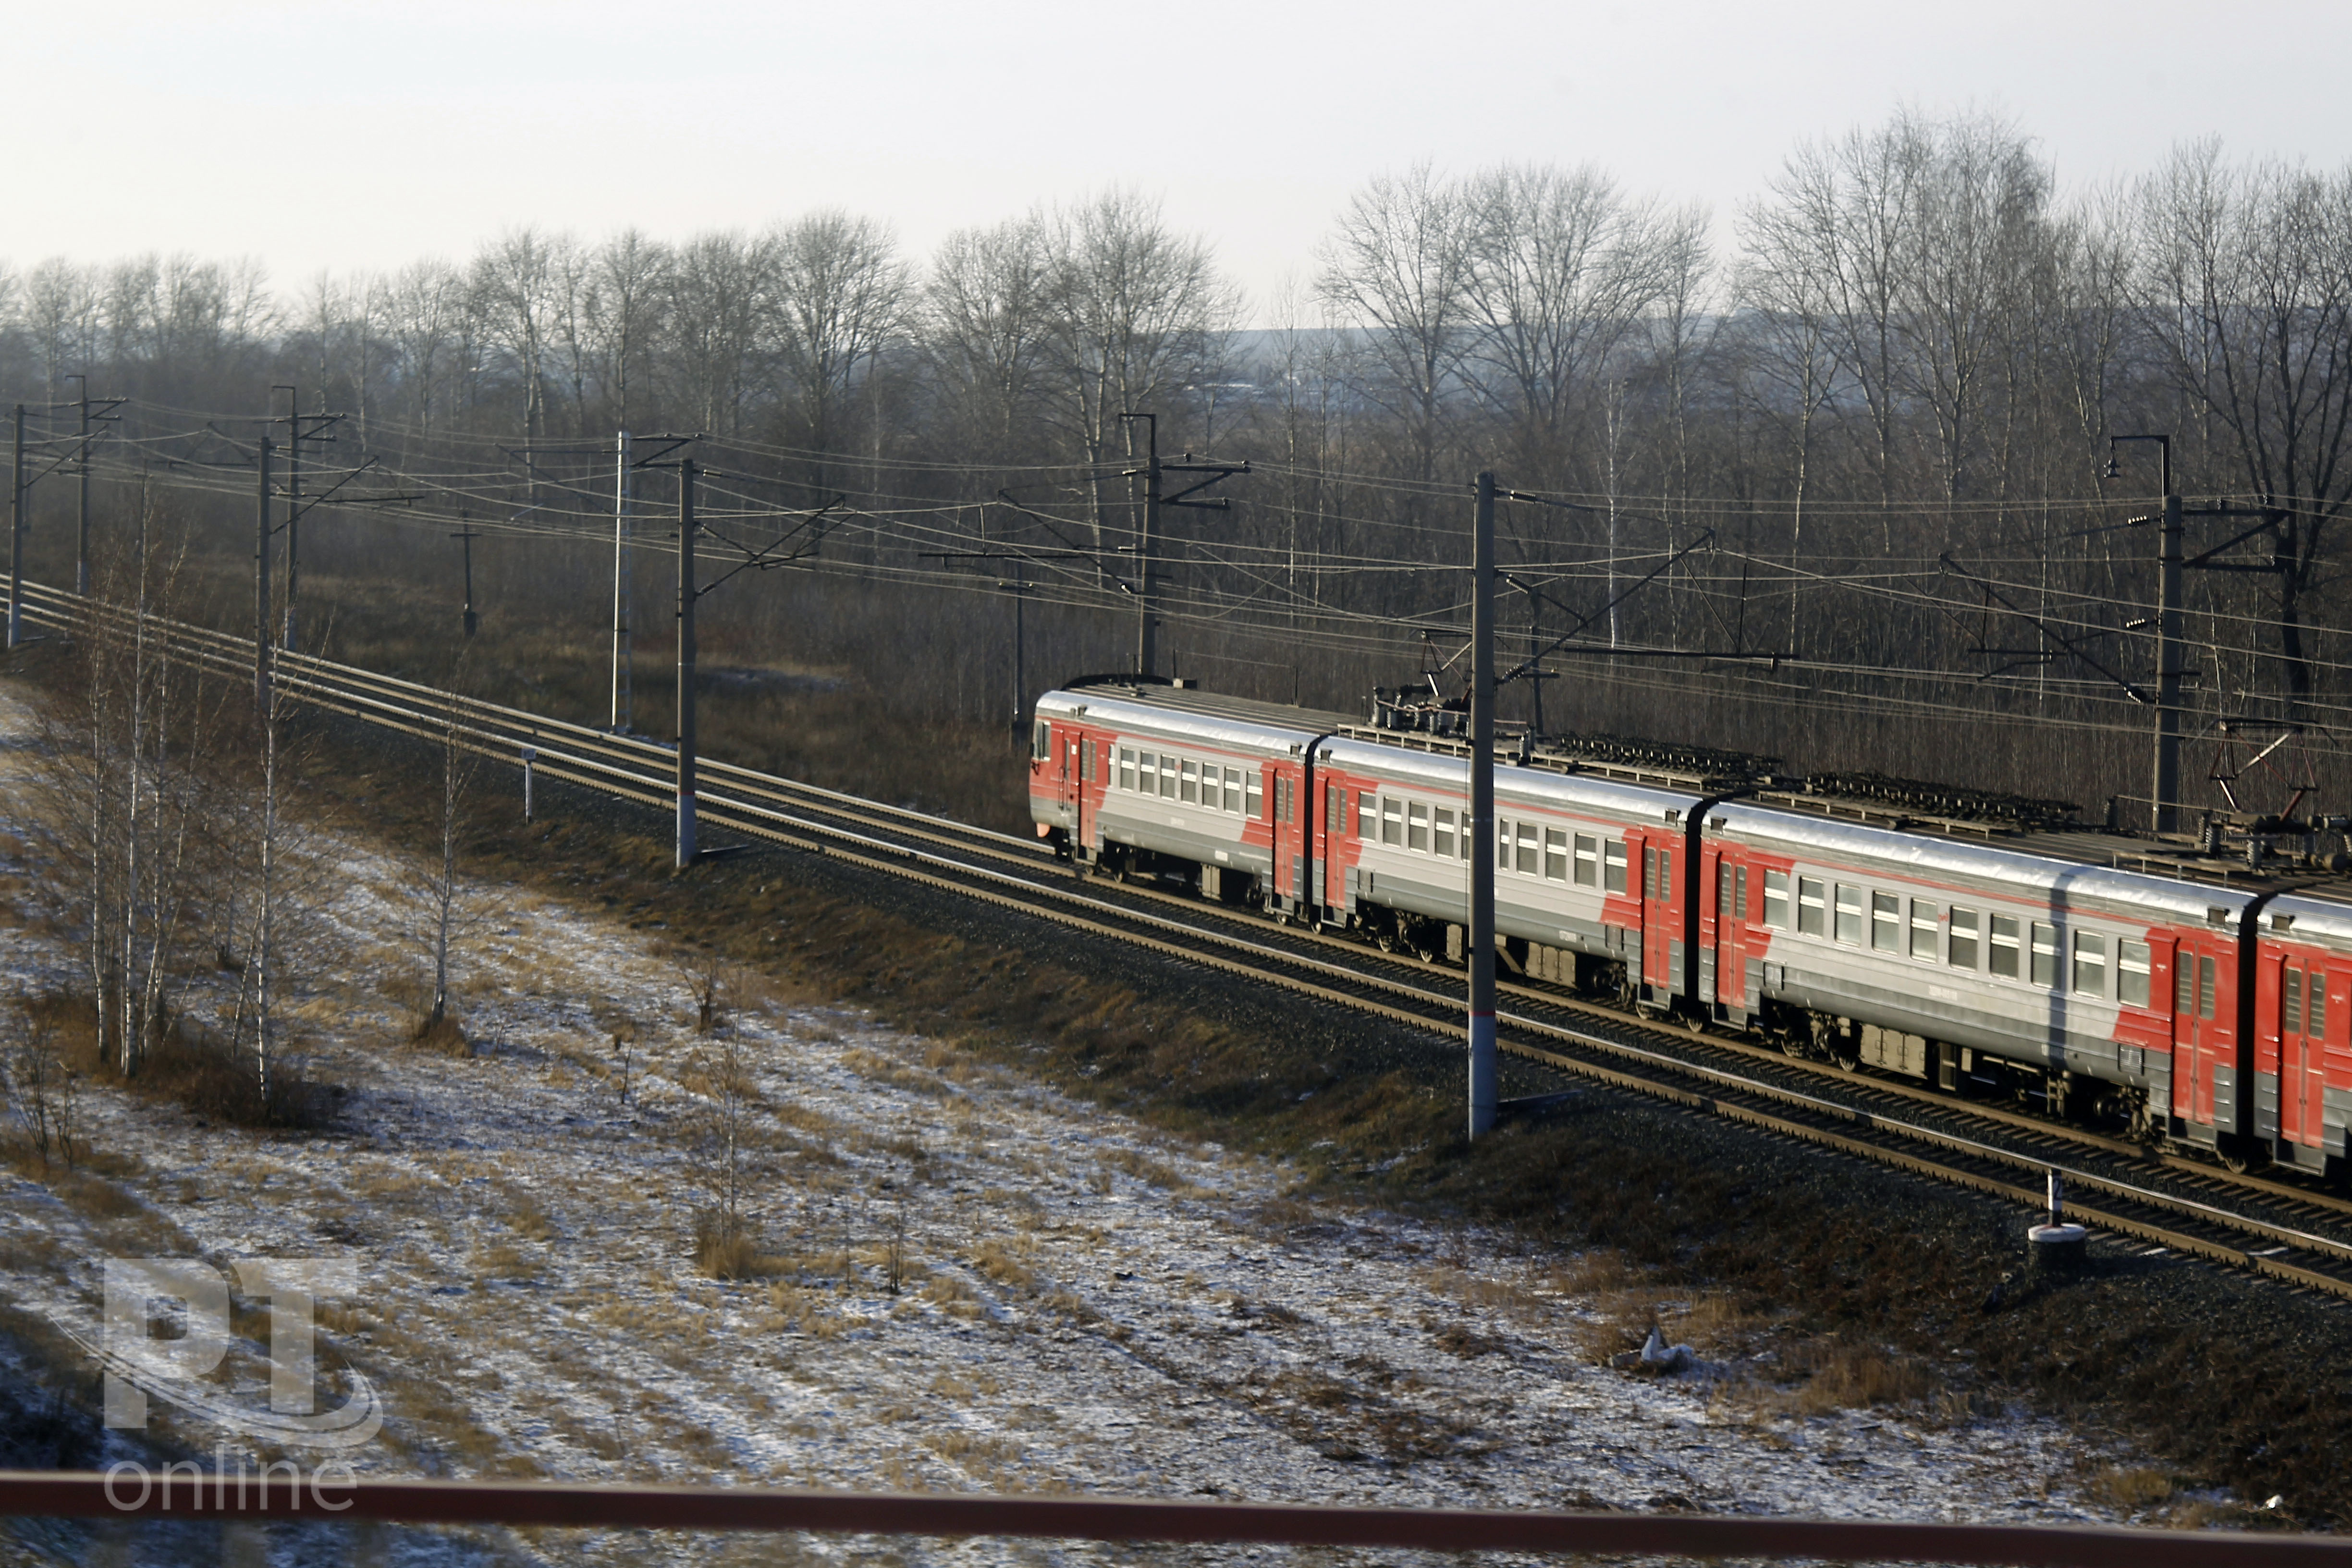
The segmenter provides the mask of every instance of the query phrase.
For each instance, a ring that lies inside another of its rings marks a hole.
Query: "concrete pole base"
[[[2035,1225],[2028,1230],[2028,1277],[2040,1282],[2059,1283],[2079,1278],[2084,1271],[2087,1249],[2087,1232],[2084,1226],[2070,1223]]]

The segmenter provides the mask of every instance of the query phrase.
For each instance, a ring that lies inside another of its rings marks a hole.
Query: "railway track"
[[[2313,1290],[2352,1300],[2352,1202],[2321,1192],[2172,1158],[2153,1159],[2137,1145],[2010,1110],[1785,1057],[1748,1041],[1646,1021],[1535,986],[1506,984],[1501,1046],[1566,1078],[1649,1096],[1918,1174],[2039,1206],[2050,1170],[2065,1176],[2073,1217],[2154,1248],[2196,1256]],[[811,851],[1335,1005],[1444,1035],[1461,1026],[1460,980],[1444,967],[1156,889],[1080,878],[1034,842],[702,758],[698,816],[707,826]],[[307,656],[286,652],[275,659],[276,678],[290,699],[373,725],[519,764],[527,752],[541,775],[663,809],[673,807],[673,749],[646,737],[618,735]],[[168,656],[229,678],[251,677],[253,643],[204,627],[150,618],[146,632]],[[68,632],[91,613],[77,596],[27,583],[25,618]],[[124,612],[100,608],[102,622],[128,626]]]

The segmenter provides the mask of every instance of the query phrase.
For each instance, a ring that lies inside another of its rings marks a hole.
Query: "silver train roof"
[[[1329,730],[1302,727],[1327,720],[1330,728],[1355,721],[1343,716],[1216,697],[1184,689],[1103,685],[1049,691],[1037,699],[1036,712],[1041,716],[1080,718],[1118,729],[1142,731],[1162,737],[1182,737],[1234,750],[1265,753],[1297,752]]]
[[[2352,906],[2341,897],[2326,897],[2308,892],[2289,891],[2273,900],[2264,909],[2273,929],[2288,941],[2307,941],[2352,949]],[[2276,924],[2283,917],[2290,921],[2290,929],[2282,929]]]
[[[1685,792],[1616,782],[1586,774],[1519,768],[1497,763],[1495,773],[1497,801],[1594,808],[1626,816],[1664,822],[1669,811],[1683,818],[1707,797]],[[1317,747],[1317,755],[1350,769],[1462,791],[1467,788],[1468,760],[1465,756],[1336,737]]]
[[[1719,820],[1725,832],[1748,843],[1778,844],[1834,857],[1857,857],[1930,874],[2012,886],[2022,883],[2130,910],[2157,910],[2202,925],[2212,910],[2225,910],[2232,921],[2260,895],[2256,891],[2179,879],[2097,865],[2035,850],[2030,835],[1988,844],[1962,842],[1887,827],[1834,820],[1799,811],[1730,801],[1714,805],[1708,812],[1710,831]]]

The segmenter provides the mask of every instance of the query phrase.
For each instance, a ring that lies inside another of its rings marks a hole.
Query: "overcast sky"
[[[529,223],[594,236],[631,223],[667,238],[838,205],[887,219],[918,255],[948,232],[1119,181],[1163,196],[1171,220],[1205,235],[1259,309],[1287,274],[1304,275],[1332,216],[1367,175],[1426,159],[1454,172],[1506,159],[1600,163],[1633,191],[1706,203],[1725,220],[1799,142],[1881,121],[1899,104],[1998,109],[2038,138],[2070,185],[2147,170],[2178,141],[2218,132],[2232,152],[2338,167],[2352,160],[2352,119],[2339,80],[2352,55],[2352,4],[2053,0],[1554,3],[1074,5],[699,0],[690,7],[426,0],[392,5],[110,0],[101,6],[12,6],[5,48],[13,175],[0,210],[0,258],[21,266],[58,252],[94,261],[147,249],[257,257],[281,283],[438,252],[458,259],[504,226]]]

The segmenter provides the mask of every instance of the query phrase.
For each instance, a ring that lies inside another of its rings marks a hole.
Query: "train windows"
[[[1763,897],[1763,923],[1769,928],[1786,930],[1790,925],[1789,893],[1789,876],[1788,872],[1767,869],[1764,874]]]
[[[1933,961],[1937,957],[1939,911],[1937,904],[1915,899],[1910,905],[1910,953],[1915,958]]]
[[[1862,889],[1846,885],[1837,885],[1835,890],[1834,939],[1842,943],[1858,944],[1862,942],[1863,905]]]
[[[2031,934],[2031,984],[2055,988],[2057,984],[2058,944],[2055,927],[2046,922],[2033,922]]]
[[[1748,917],[1748,870],[1745,866],[1736,868],[1736,911],[1738,919],[1745,922]]]
[[[2307,1000],[2308,1007],[2305,1033],[2313,1041],[2325,1040],[2326,1026],[2326,975],[2322,972],[2315,969],[2311,972]]]
[[[1245,795],[1244,815],[1249,820],[1256,820],[1261,816],[1264,807],[1263,773],[1253,769],[1246,773],[1244,784]],[[1290,821],[1289,800],[1295,790],[1287,781],[1277,776],[1277,784],[1281,787],[1284,808],[1282,820]]]
[[[1603,843],[1603,889],[1607,892],[1623,893],[1626,889],[1627,868],[1626,847],[1622,841],[1608,840]]]
[[[1244,796],[1242,773],[1239,768],[1228,767],[1223,769],[1223,809],[1228,812],[1240,813],[1244,810]]]
[[[1820,936],[1827,934],[1824,883],[1818,879],[1799,878],[1798,928],[1801,933]]]
[[[1158,760],[1155,753],[1146,752],[1140,756],[1140,792],[1146,795],[1154,795],[1158,793]]]
[[[1507,819],[1497,822],[1496,850],[1496,867],[1498,870],[1509,870],[1511,863],[1512,825]]]
[[[1346,828],[1345,811],[1345,792],[1338,784],[1327,785],[1327,804],[1325,816],[1326,834],[1334,839],[1344,837]]]
[[[1370,792],[1358,792],[1359,837],[1368,842],[1377,841],[1379,835],[1379,816],[1377,797]]]
[[[1188,759],[1181,762],[1181,789],[1179,797],[1184,805],[1202,805],[1200,784],[1201,766],[1196,762]],[[1213,794],[1207,804],[1214,805]]]
[[[1423,803],[1408,802],[1406,805],[1406,847],[1413,851],[1426,853],[1429,848],[1428,807]]]
[[[1719,922],[1731,918],[1732,910],[1734,868],[1727,861],[1718,862],[1718,877],[1717,893],[1717,916]]]
[[[1159,793],[1161,797],[1171,799],[1176,798],[1179,783],[1178,762],[1171,756],[1161,754],[1159,760]]]
[[[1657,858],[1657,879],[1654,897],[1671,905],[1674,901],[1673,853],[1671,849],[1660,849]]]
[[[1545,831],[1544,877],[1549,880],[1564,881],[1568,879],[1570,859],[1569,836],[1565,829],[1548,827]]]
[[[1539,875],[1540,870],[1538,830],[1535,825],[1522,822],[1516,826],[1517,844],[1517,868],[1520,873],[1531,876]]]
[[[1403,841],[1403,803],[1396,799],[1384,797],[1381,802],[1381,836],[1382,843],[1389,845],[1401,845]]]
[[[1948,961],[1951,966],[1974,971],[1979,965],[1979,918],[1977,911],[1955,907],[1949,911],[1949,933],[1948,948]]]
[[[2020,977],[2020,922],[2017,917],[1997,913],[1990,915],[1988,952],[1990,972],[1996,975],[2011,978]]]
[[[2303,971],[2290,967],[2284,970],[2282,995],[2282,1031],[2294,1033],[2303,1032],[2302,1005]]]
[[[2074,936],[2073,990],[2079,994],[2101,997],[2106,996],[2107,938],[2102,933],[2077,931]]]
[[[1094,782],[1096,774],[1096,741],[1090,738],[1083,742],[1081,751],[1081,781],[1087,783]]]
[[[1433,809],[1433,851],[1439,857],[1450,859],[1456,858],[1456,817],[1453,808],[1439,807]]]
[[[2218,971],[2216,960],[2210,956],[2200,956],[2198,961],[2198,1016],[2202,1020],[2212,1021],[2215,1017]]]
[[[1595,887],[1599,881],[1599,841],[1597,837],[1579,834],[1573,837],[1573,852],[1574,858],[1573,880],[1578,886]]]
[[[2145,1007],[2149,1004],[2151,963],[2149,944],[2144,941],[2124,938],[2117,942],[2117,998],[2119,1002]]]
[[[2175,1011],[2177,1017],[2189,1018],[2195,1016],[2195,960],[2192,954],[2179,952],[2175,960],[2176,984]]]
[[[1901,948],[1901,901],[1899,896],[1874,891],[1871,895],[1871,946],[1877,951],[1899,952]]]
[[[1137,787],[1137,768],[1135,752],[1129,748],[1120,748],[1118,753],[1118,787],[1127,792],[1133,792]]]
[[[1047,723],[1041,720],[1034,723],[1033,731],[1033,760],[1042,760],[1050,755],[1050,729]]]

